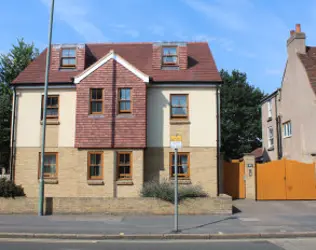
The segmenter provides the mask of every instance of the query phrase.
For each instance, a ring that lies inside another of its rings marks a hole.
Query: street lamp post
[[[38,213],[39,217],[44,215],[43,211],[44,209],[44,164],[45,148],[46,126],[46,119],[47,103],[48,83],[49,79],[50,59],[51,50],[52,34],[53,22],[54,4],[54,0],[51,1],[50,20],[49,26],[48,41],[48,46],[46,58],[45,82],[44,89],[43,113],[42,120],[43,118],[42,132],[41,130],[42,135],[41,150],[41,159],[40,176],[39,197],[39,202]]]

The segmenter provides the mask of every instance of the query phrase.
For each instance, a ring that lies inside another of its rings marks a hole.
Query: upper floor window
[[[289,121],[283,124],[283,135],[284,137],[288,137],[292,136],[292,134],[291,121]]]
[[[53,153],[47,152],[44,155],[44,165],[43,174],[44,178],[52,179],[53,178],[57,178],[57,174],[58,172],[57,170],[58,166],[58,162],[57,153]],[[39,153],[39,177],[40,177],[41,159],[41,153]]]
[[[171,114],[171,118],[188,118],[188,95],[186,94],[171,94]]]
[[[88,179],[102,179],[103,177],[103,153],[101,152],[88,152]]]
[[[267,102],[268,108],[268,118],[272,118],[272,100],[271,99]]]
[[[274,140],[273,127],[268,127],[268,148],[272,148],[274,145]]]
[[[47,97],[47,101],[46,118],[49,119],[58,119],[59,100],[59,96],[57,95],[48,95]],[[43,115],[44,101],[44,96],[42,96],[42,101],[41,114],[41,119],[43,119]]]
[[[178,174],[178,178],[188,178],[190,177],[190,173],[189,169],[190,165],[189,157],[189,153],[187,153],[179,152],[177,156],[177,162]],[[174,153],[170,153],[170,176],[172,179],[175,175],[175,161]]]
[[[76,66],[76,49],[74,48],[64,48],[63,50],[62,48],[61,59],[61,67],[71,68],[75,68]]]
[[[178,58],[177,47],[163,47],[162,50],[162,64],[165,65],[169,66],[170,65],[177,65],[178,63]]]
[[[131,89],[129,88],[120,88],[119,91],[119,113],[131,113]]]
[[[103,89],[99,88],[92,88],[94,89],[90,89],[90,114],[102,114],[103,112]]]

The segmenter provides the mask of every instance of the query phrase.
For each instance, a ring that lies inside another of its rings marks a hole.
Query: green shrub
[[[0,181],[0,197],[11,197],[13,198],[19,196],[25,196],[24,189],[19,185],[17,185],[12,182],[11,181],[4,178],[1,178]]]
[[[141,191],[141,195],[144,197],[148,197],[157,198],[170,202],[174,203],[174,184],[166,181],[164,181],[160,183],[158,182],[151,182],[144,184],[144,185]],[[207,193],[203,191],[203,190],[200,186],[196,185],[179,185],[178,194],[178,200],[180,201],[188,198],[207,197]]]

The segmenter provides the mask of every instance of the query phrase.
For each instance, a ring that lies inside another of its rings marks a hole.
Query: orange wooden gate
[[[224,188],[224,193],[230,195],[234,199],[241,199],[245,198],[245,183],[244,179],[245,171],[245,165],[244,161],[240,162],[239,161],[225,162],[224,160],[223,164]]]
[[[315,168],[315,164],[308,164],[286,159],[275,161],[263,164],[257,164],[256,169],[256,182],[257,200],[303,200],[316,199],[316,189]]]

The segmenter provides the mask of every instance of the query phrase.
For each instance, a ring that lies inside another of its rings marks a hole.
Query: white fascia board
[[[63,84],[59,85],[50,85],[49,84],[48,89],[69,89],[76,88],[76,86],[72,84],[67,85]],[[38,85],[32,86],[31,84],[28,86],[13,86],[14,88],[18,90],[27,89],[44,89],[44,85]]]
[[[179,88],[177,87],[186,88],[215,88],[220,85],[219,84],[207,83],[200,83],[196,82],[198,83],[170,83],[166,84],[154,83],[150,84],[149,87],[166,88],[170,87],[174,87]]]
[[[114,51],[110,51],[109,53],[94,64],[80,74],[74,78],[74,83],[79,83],[85,78],[107,62],[111,59],[115,60],[123,66],[142,80],[147,83],[149,82],[149,76],[145,74],[136,68],[128,62],[123,58],[115,53]]]

